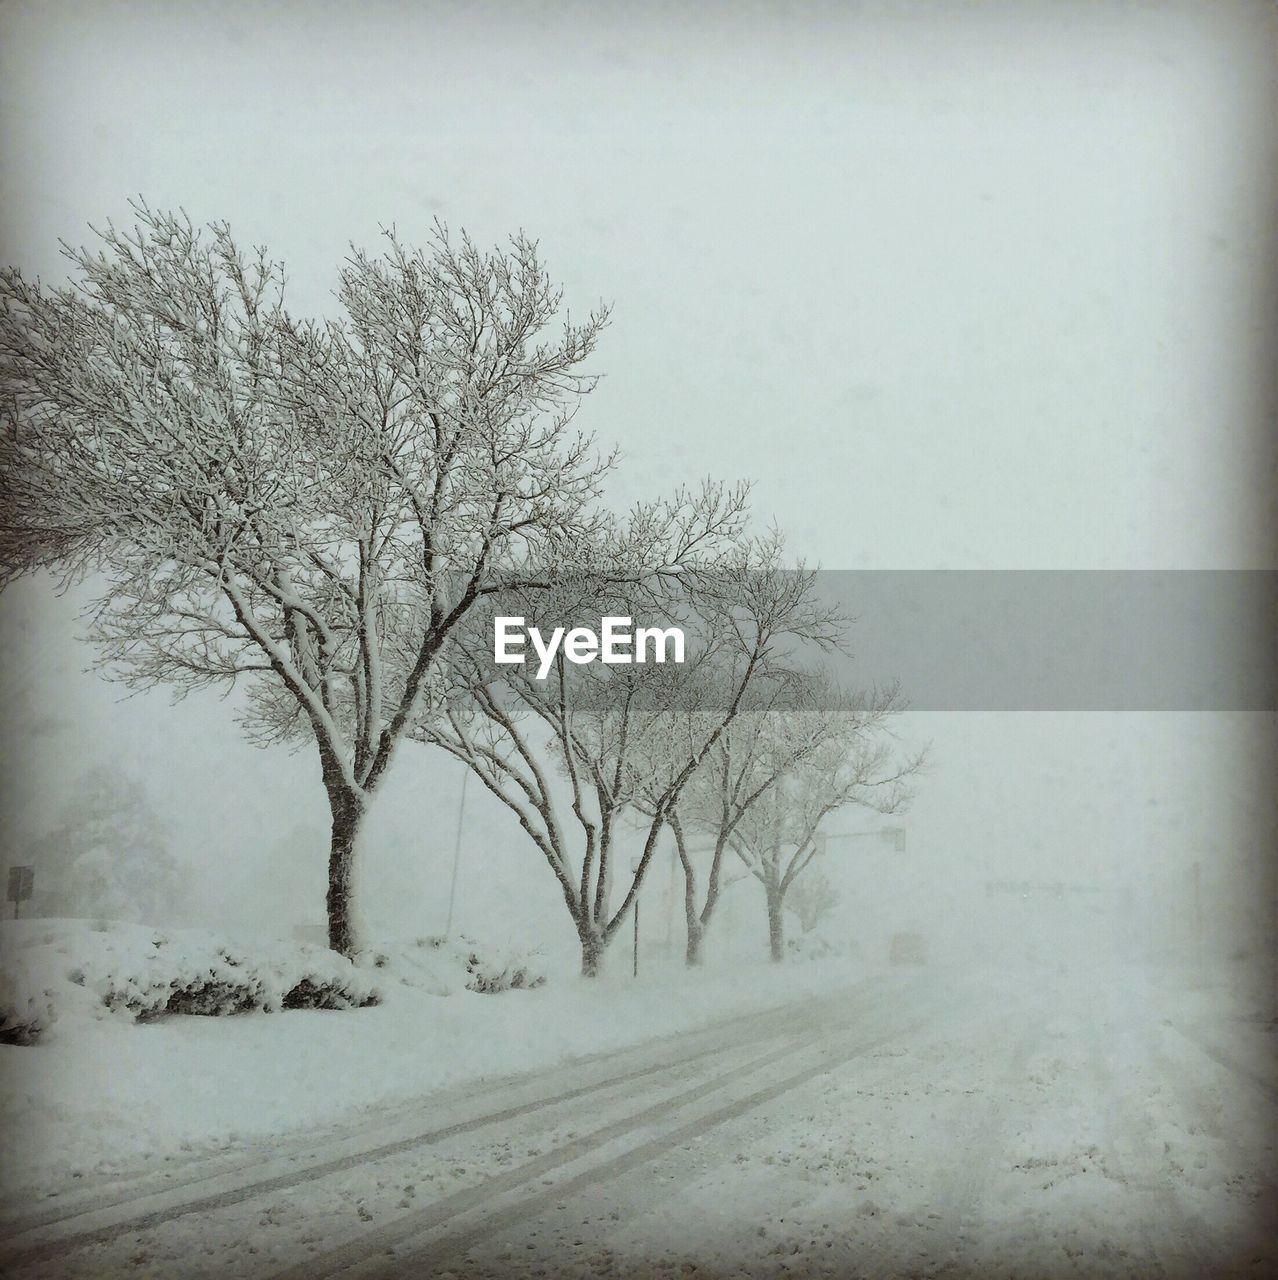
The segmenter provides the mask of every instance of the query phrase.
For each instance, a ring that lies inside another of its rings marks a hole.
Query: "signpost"
[[[879,833],[880,839],[886,842],[890,842],[896,852],[905,852],[907,832],[905,827],[888,827],[884,826]]]
[[[885,826],[876,830],[822,833],[820,837],[820,841],[835,840],[875,839],[882,843],[891,845],[894,851],[903,853],[906,849],[906,828],[898,826]]]
[[[10,866],[8,877],[7,900],[14,904],[14,919],[20,918],[20,905],[22,901],[30,900],[33,894],[34,870],[31,866]]]

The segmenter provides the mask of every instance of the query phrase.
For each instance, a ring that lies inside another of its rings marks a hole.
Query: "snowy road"
[[[1261,1026],[1185,1013],[1139,982],[1070,981],[1057,975],[1019,988],[982,979],[887,973],[828,997],[521,1078],[440,1094],[346,1130],[72,1192],[38,1205],[11,1207],[0,1228],[0,1269],[16,1277],[390,1277],[635,1276],[691,1273],[703,1276],[1266,1276],[1276,1273],[1274,1033]]]

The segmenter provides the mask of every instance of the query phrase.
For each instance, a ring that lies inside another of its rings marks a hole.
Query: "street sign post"
[[[20,903],[29,900],[33,895],[34,869],[30,866],[10,866],[8,877],[7,900],[14,904],[14,918],[20,918]]]

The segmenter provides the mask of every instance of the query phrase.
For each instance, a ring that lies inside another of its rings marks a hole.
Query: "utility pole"
[[[451,937],[462,839],[464,807],[467,781],[470,771],[468,766],[463,765],[464,770],[457,819],[454,854],[450,886],[445,937]]]
[[[1203,977],[1203,940],[1201,902],[1201,865],[1196,860],[1192,865],[1194,916],[1195,949],[1197,969],[1200,982]]]
[[[637,979],[638,973],[640,908],[641,889],[637,888],[635,894],[633,906],[633,948],[632,977]],[[639,867],[640,859],[632,858],[631,869],[632,874],[637,874]]]

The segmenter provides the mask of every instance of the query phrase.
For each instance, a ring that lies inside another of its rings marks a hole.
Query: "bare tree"
[[[705,937],[721,898],[725,857],[737,828],[757,804],[806,758],[820,750],[841,729],[837,717],[822,713],[820,698],[822,684],[785,668],[760,667],[734,722],[726,727],[674,805],[668,808],[667,818],[684,878],[685,960],[689,967],[701,964]],[[703,891],[699,886],[696,853],[710,853]],[[707,850],[694,849],[687,831],[703,832],[711,841]]]
[[[829,916],[838,903],[840,895],[837,888],[819,865],[810,869],[792,885],[785,898],[785,905],[797,918],[803,933],[810,933]]]
[[[780,961],[784,953],[783,908],[787,892],[824,847],[819,827],[828,815],[852,803],[885,814],[899,812],[910,802],[910,781],[923,767],[924,753],[899,756],[887,731],[887,722],[901,707],[896,689],[844,696],[828,688],[813,711],[773,712],[741,723],[723,753],[721,778],[732,778],[731,786],[757,798],[741,813],[736,804],[719,810],[713,829],[722,830],[723,814],[736,815],[726,842],[749,872],[764,886],[771,960]],[[796,752],[795,743],[816,743],[811,750]],[[778,760],[790,761],[778,769]]]
[[[828,643],[838,628],[827,612],[812,601],[801,576],[776,570],[777,543],[744,542],[733,554],[674,580],[662,579],[658,591],[619,593],[617,584],[580,583],[525,601],[518,612],[540,610],[558,625],[610,612],[639,619],[641,610],[667,625],[680,624],[688,640],[682,665],[574,666],[559,656],[544,681],[520,667],[495,680],[491,666],[475,657],[483,636],[453,660],[461,675],[460,694],[438,719],[423,726],[420,736],[463,760],[513,812],[554,873],[580,941],[583,975],[593,976],[638,893],[662,831],[685,786],[741,709],[747,692],[786,638]],[[638,819],[639,855],[633,869],[617,869],[617,838],[623,817]],[[717,502],[702,511],[699,526],[718,524]],[[620,902],[612,907],[613,882],[625,885]]]
[[[154,812],[143,782],[125,773],[98,767],[79,778],[54,828],[35,843],[29,853],[42,879],[52,883],[57,897],[66,905],[62,914],[100,917],[156,924],[181,912],[186,904],[180,870],[168,846],[167,834]]]
[[[50,289],[10,268],[0,273],[1,557],[5,578],[41,567],[104,580],[89,619],[105,674],[135,687],[167,685],[176,693],[250,680],[243,721],[255,741],[307,740],[316,747],[331,820],[327,902],[330,945],[348,955],[360,946],[352,881],[361,822],[401,741],[419,719],[444,641],[477,601],[501,589],[540,580],[527,566],[563,560],[602,526],[593,503],[609,465],[570,424],[592,382],[581,370],[607,320],[605,308],[572,323],[528,238],[489,253],[437,226],[427,251],[411,249],[389,232],[380,257],[353,250],[340,272],[340,320],[299,321],[284,309],[284,269],[261,249],[241,251],[224,223],[197,230],[186,217],[138,205],[132,231],[106,225],[93,248],[63,246],[73,282]]]

